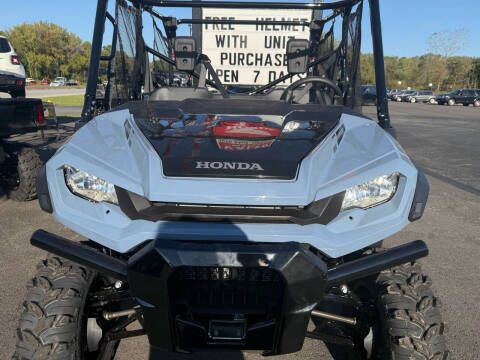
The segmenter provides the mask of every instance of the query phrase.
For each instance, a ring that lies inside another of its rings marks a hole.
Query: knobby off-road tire
[[[96,275],[93,271],[67,260],[51,255],[47,260],[41,262],[38,266],[38,272],[30,284],[17,331],[17,342],[13,360],[61,360],[66,359],[70,360],[97,359],[97,353],[87,353],[86,347],[85,329],[86,323],[84,312],[87,296]],[[113,359],[118,345],[118,341],[109,352],[103,359]]]
[[[17,159],[17,163],[18,185],[9,191],[9,196],[12,200],[21,201],[28,201],[36,198],[36,177],[40,168],[43,164],[35,150],[31,148],[23,148],[18,152]]]
[[[444,334],[444,325],[439,311],[437,298],[433,295],[430,278],[422,274],[421,266],[417,263],[409,263],[381,272],[376,280],[377,298],[377,307],[381,316],[382,312],[385,320],[384,329],[389,350],[383,354],[395,360],[411,359],[434,360],[449,359],[449,354],[446,348],[446,342]]]

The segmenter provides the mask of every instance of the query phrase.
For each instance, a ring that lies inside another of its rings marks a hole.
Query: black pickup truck
[[[36,195],[35,184],[36,176],[42,164],[42,163],[35,149],[26,141],[22,139],[22,135],[36,132],[43,129],[46,125],[42,100],[36,99],[15,98],[13,99],[0,99],[0,183],[5,189],[11,199],[19,201],[25,201],[34,199]]]

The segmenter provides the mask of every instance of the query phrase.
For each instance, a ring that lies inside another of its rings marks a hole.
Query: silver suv
[[[404,101],[406,101],[412,103],[420,102],[427,103],[431,103],[431,104],[435,103],[435,96],[432,90],[422,90],[420,91],[416,91],[413,93],[405,97]]]

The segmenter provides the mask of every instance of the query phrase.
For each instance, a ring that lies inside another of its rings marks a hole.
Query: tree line
[[[465,87],[480,88],[480,58],[453,56],[461,47],[467,35],[461,30],[450,32],[433,33],[429,39],[429,51],[425,56],[407,57],[386,56],[385,61],[387,84],[388,88],[400,88],[431,89],[438,91]],[[6,31],[0,31],[1,35],[7,36],[17,52],[26,69],[28,76],[37,79],[47,78],[51,79],[60,76],[70,77],[83,82],[87,77],[91,44],[80,39],[77,35],[55,24],[43,22],[20,24]],[[362,54],[360,67],[362,83],[372,85],[375,81],[375,75],[372,54]],[[108,54],[110,47],[106,46],[103,53]]]
[[[426,55],[411,57],[399,57],[389,56],[385,57],[385,67],[387,83],[387,87],[392,88],[431,89],[436,92],[461,88],[480,88],[480,57],[455,56],[464,46],[469,36],[468,30],[463,29],[447,30],[432,33],[428,38]],[[363,54],[361,58],[361,70],[362,82],[366,84],[374,83],[373,54]]]
[[[401,57],[385,56],[385,67],[387,83],[388,88],[394,89],[411,87],[413,89],[431,89],[437,92],[461,88],[480,88],[480,58],[467,57],[463,56],[446,56],[430,53],[422,56],[410,57]],[[361,57],[361,75],[362,83],[367,84],[371,84],[375,83],[375,75],[372,54],[363,54]]]

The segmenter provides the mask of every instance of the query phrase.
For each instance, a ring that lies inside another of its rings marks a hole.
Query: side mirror
[[[309,41],[305,39],[289,39],[286,46],[287,54],[287,69],[290,74],[296,74],[305,73],[307,70],[309,50]]]
[[[197,55],[196,42],[194,38],[185,36],[186,37],[176,37],[174,40],[174,50],[176,65],[177,69],[181,71],[194,71],[196,64],[196,59]]]

